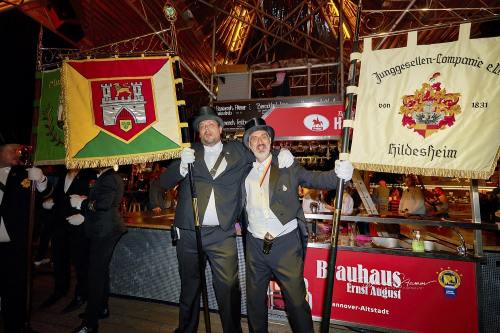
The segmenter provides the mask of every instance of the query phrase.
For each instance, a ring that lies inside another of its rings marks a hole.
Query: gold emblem
[[[27,178],[26,178],[21,182],[21,186],[24,188],[29,188],[31,184],[31,181]]]
[[[120,127],[123,131],[127,132],[131,130],[132,128],[132,121],[130,120],[120,120],[119,123],[120,123]]]

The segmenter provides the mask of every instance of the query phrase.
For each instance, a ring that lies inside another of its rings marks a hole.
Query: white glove
[[[336,160],[335,163],[335,168],[334,170],[337,177],[342,179],[345,181],[349,181],[352,177],[354,169],[354,168],[351,162],[347,160]]]
[[[77,194],[71,194],[70,197],[70,202],[71,206],[75,208],[80,210],[82,202],[88,197],[84,196],[81,196]]]
[[[180,175],[184,177],[187,175],[188,171],[188,164],[193,163],[195,160],[195,151],[191,148],[184,148],[181,152],[180,174]]]
[[[48,210],[52,209],[55,203],[54,204],[53,198],[49,198],[45,200],[44,200],[42,204],[42,207],[47,210]]]
[[[36,182],[36,187],[39,192],[43,192],[47,187],[47,179],[44,175],[41,169],[36,167],[32,167],[26,169],[28,173],[28,179]]]
[[[45,177],[41,169],[36,167],[32,167],[26,169],[28,172],[28,177],[30,180],[39,182],[44,181]]]
[[[72,225],[76,226],[81,225],[84,221],[84,216],[80,214],[74,214],[74,215],[67,217],[66,220]]]
[[[285,148],[281,149],[278,155],[278,162],[279,168],[287,168],[291,166],[292,165],[294,161],[294,157],[291,152],[287,149],[283,149]]]

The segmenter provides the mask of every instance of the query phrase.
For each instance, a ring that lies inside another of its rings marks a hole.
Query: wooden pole
[[[194,226],[195,230],[198,256],[198,265],[202,295],[204,317],[206,332],[210,333],[211,329],[209,308],[207,287],[205,273],[205,267],[203,263],[201,235],[201,225],[199,219],[199,215],[197,201],[196,185],[193,178],[192,164],[188,164],[188,174],[190,185],[194,218]],[[174,57],[174,76],[177,82],[175,86],[178,103],[179,118],[181,123],[187,123],[188,121],[187,112],[184,99],[183,86],[182,80],[177,79],[181,79],[180,64],[180,60],[178,57]],[[187,126],[181,128],[182,143],[190,143],[190,136],[189,129]]]
[[[26,332],[30,331],[31,310],[32,300],[31,294],[32,288],[33,246],[32,248],[34,226],[35,222],[35,213],[36,209],[35,205],[36,185],[34,181],[32,181],[30,190],[27,240],[26,259],[26,292],[25,309],[26,317],[24,325]],[[29,151],[29,157],[27,162],[27,166],[33,166],[33,156],[36,146],[38,119],[41,94],[41,52],[43,36],[43,28],[41,25],[40,27],[38,42],[37,72],[35,82],[35,95],[32,119],[32,127]]]

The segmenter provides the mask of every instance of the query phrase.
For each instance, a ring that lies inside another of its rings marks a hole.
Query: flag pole
[[[35,181],[32,181],[30,187],[28,228],[26,238],[27,236],[26,263],[26,288],[25,311],[26,315],[24,324],[24,328],[27,333],[30,329],[32,297],[31,293],[32,289],[32,261],[33,249],[32,245],[35,220],[35,196],[36,186]],[[33,166],[33,159],[36,143],[38,122],[39,110],[41,95],[41,58],[43,35],[43,26],[40,26],[40,29],[38,39],[37,62],[36,69],[37,71],[35,81],[35,94],[32,118],[32,128],[30,140],[30,148],[28,148],[29,157],[26,163],[27,166]]]
[[[329,256],[327,270],[327,278],[323,305],[322,318],[320,328],[321,333],[329,333],[334,283],[334,272],[336,264],[338,239],[339,224],[341,215],[342,202],[344,187],[344,181],[338,177],[336,192],[335,208],[332,220],[332,229],[330,243]],[[361,16],[362,1],[358,0],[355,31],[353,41],[353,48],[352,52],[358,52],[359,48],[359,35]],[[342,130],[342,145],[340,157],[341,161],[345,155],[349,152],[351,127],[344,126]],[[347,92],[346,96],[344,120],[348,120],[352,119],[352,113],[355,93]],[[356,82],[356,59],[352,59],[350,63],[349,74],[349,85],[354,86]],[[342,27],[339,25],[339,34],[343,33]],[[342,53],[339,60],[342,61]],[[341,11],[340,15],[344,15]]]
[[[202,295],[204,319],[205,321],[205,328],[207,333],[211,333],[210,315],[209,311],[208,294],[205,273],[205,267],[203,261],[201,235],[201,227],[198,210],[196,185],[193,178],[193,166],[191,162],[188,166],[188,174],[190,185],[192,201],[197,248],[198,265]],[[178,110],[180,122],[187,125],[188,121],[187,112],[184,99],[183,86],[180,69],[181,63],[179,57],[174,57],[173,60],[176,95],[177,95]],[[190,134],[188,126],[183,126],[181,129],[182,143],[190,143]]]

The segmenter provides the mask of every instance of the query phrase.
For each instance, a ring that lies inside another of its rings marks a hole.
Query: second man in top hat
[[[247,231],[245,252],[246,262],[247,313],[250,332],[257,333],[268,333],[268,316],[266,304],[267,290],[272,275],[278,280],[283,294],[290,325],[294,333],[313,333],[313,327],[310,307],[305,298],[306,291],[303,273],[304,269],[304,247],[307,235],[304,215],[297,191],[299,185],[306,187],[332,189],[336,187],[337,177],[346,180],[352,179],[353,165],[348,161],[336,161],[335,171],[320,172],[306,170],[296,163],[285,169],[279,169],[276,155],[271,152],[274,130],[260,118],[254,118],[246,123],[243,141],[257,158],[252,167],[247,169],[242,187],[242,197]]]

